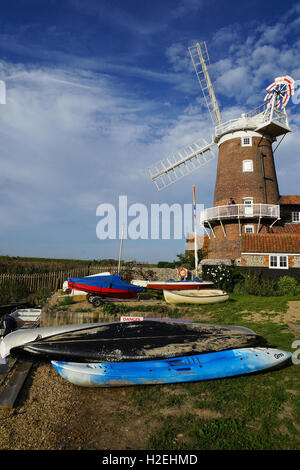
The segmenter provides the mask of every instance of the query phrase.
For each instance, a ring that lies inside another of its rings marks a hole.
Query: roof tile
[[[282,195],[281,197],[280,195],[279,204],[282,205],[300,205],[300,195]]]
[[[257,253],[300,253],[300,233],[296,233],[292,234],[288,233],[269,233],[267,234],[242,234],[242,252]]]

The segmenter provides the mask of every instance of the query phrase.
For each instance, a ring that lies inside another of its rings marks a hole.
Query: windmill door
[[[244,214],[247,218],[249,216],[252,217],[253,215],[253,199],[249,198],[245,199],[244,200]]]

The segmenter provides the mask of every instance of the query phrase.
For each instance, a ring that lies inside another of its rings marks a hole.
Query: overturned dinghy
[[[242,348],[190,356],[154,361],[140,361],[133,362],[88,364],[68,362],[52,361],[52,365],[63,378],[76,385],[90,387],[113,387],[135,385],[146,385],[189,382],[216,379],[252,373],[282,366],[290,360],[291,353],[275,349],[261,348]]]
[[[83,329],[60,333],[28,342],[10,350],[11,355],[25,359],[50,361],[48,360],[79,362],[83,363],[116,362],[144,361],[155,360],[220,351],[228,349],[261,346],[265,346],[265,340],[250,330],[242,327],[213,325],[209,324],[156,321],[149,321],[145,320],[141,322],[131,322],[127,323],[117,322],[108,324],[92,326]]]

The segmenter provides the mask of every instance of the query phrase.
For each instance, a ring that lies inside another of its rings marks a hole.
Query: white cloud
[[[0,63],[0,77],[7,82],[7,105],[1,106],[0,121],[1,154],[0,201],[0,242],[9,242],[11,234],[38,233],[40,238],[56,246],[75,246],[77,240],[92,250],[97,242],[95,234],[97,205],[103,202],[116,203],[120,194],[127,194],[131,203],[174,202],[192,202],[192,183],[196,182],[197,200],[207,206],[212,205],[217,159],[165,191],[158,193],[145,171],[148,166],[202,137],[210,141],[212,127],[190,59],[186,44],[181,40],[166,43],[165,52],[161,46],[162,59],[147,68],[145,59],[140,62],[116,54],[109,57],[76,56],[55,50],[43,51],[37,43],[31,50],[32,57],[47,57],[62,65],[49,67],[6,63]],[[300,20],[300,8],[294,10],[271,25],[264,21],[244,31],[239,25],[229,25],[216,32],[212,41],[207,43],[216,81],[217,95],[224,121],[237,117],[263,101],[266,87],[277,75],[286,73],[300,79],[300,39],[290,43],[288,25],[295,31]],[[289,104],[288,111],[294,131],[285,138],[275,154],[281,193],[298,193],[300,136],[299,105]],[[152,21],[138,24],[134,15],[120,16],[120,10],[108,10],[109,19],[117,11],[114,23],[137,33],[150,35],[164,27],[165,18],[160,18],[156,25]],[[184,14],[201,8],[203,2],[191,1],[176,4],[172,13],[174,22],[180,11]],[[24,54],[29,46],[16,37],[6,34],[6,43],[12,52]],[[27,240],[27,247],[34,242]],[[156,98],[154,87],[158,90]]]

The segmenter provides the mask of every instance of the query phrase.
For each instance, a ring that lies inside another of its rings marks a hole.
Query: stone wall
[[[177,268],[139,268],[138,271],[133,268],[134,279],[141,279],[141,277],[139,274],[141,271],[146,277],[146,279],[153,280],[167,280],[172,278],[177,280],[179,278],[177,272]],[[150,272],[153,272],[153,276],[146,275]]]
[[[294,256],[294,268],[300,268],[300,255],[298,256]]]
[[[171,279],[179,280],[181,278],[178,275],[177,268],[173,268],[141,267],[133,267],[131,270],[131,275],[132,279],[160,280],[162,281],[166,280]],[[117,267],[103,267],[97,269],[93,268],[93,272],[90,274],[95,274],[103,272],[109,272],[114,275],[117,271]],[[121,276],[128,267],[121,266]],[[191,270],[191,276],[194,276],[195,272]]]
[[[242,260],[242,266],[247,266],[252,267],[250,266],[259,267],[268,267],[268,265],[266,265],[266,257],[268,263],[268,256],[264,255],[243,255]]]
[[[221,259],[204,259],[201,261],[201,265],[204,266],[208,265],[211,266],[220,265],[222,264],[231,266],[231,259],[223,258],[219,258]],[[235,265],[237,266],[241,265],[241,258],[237,259],[235,259]]]

